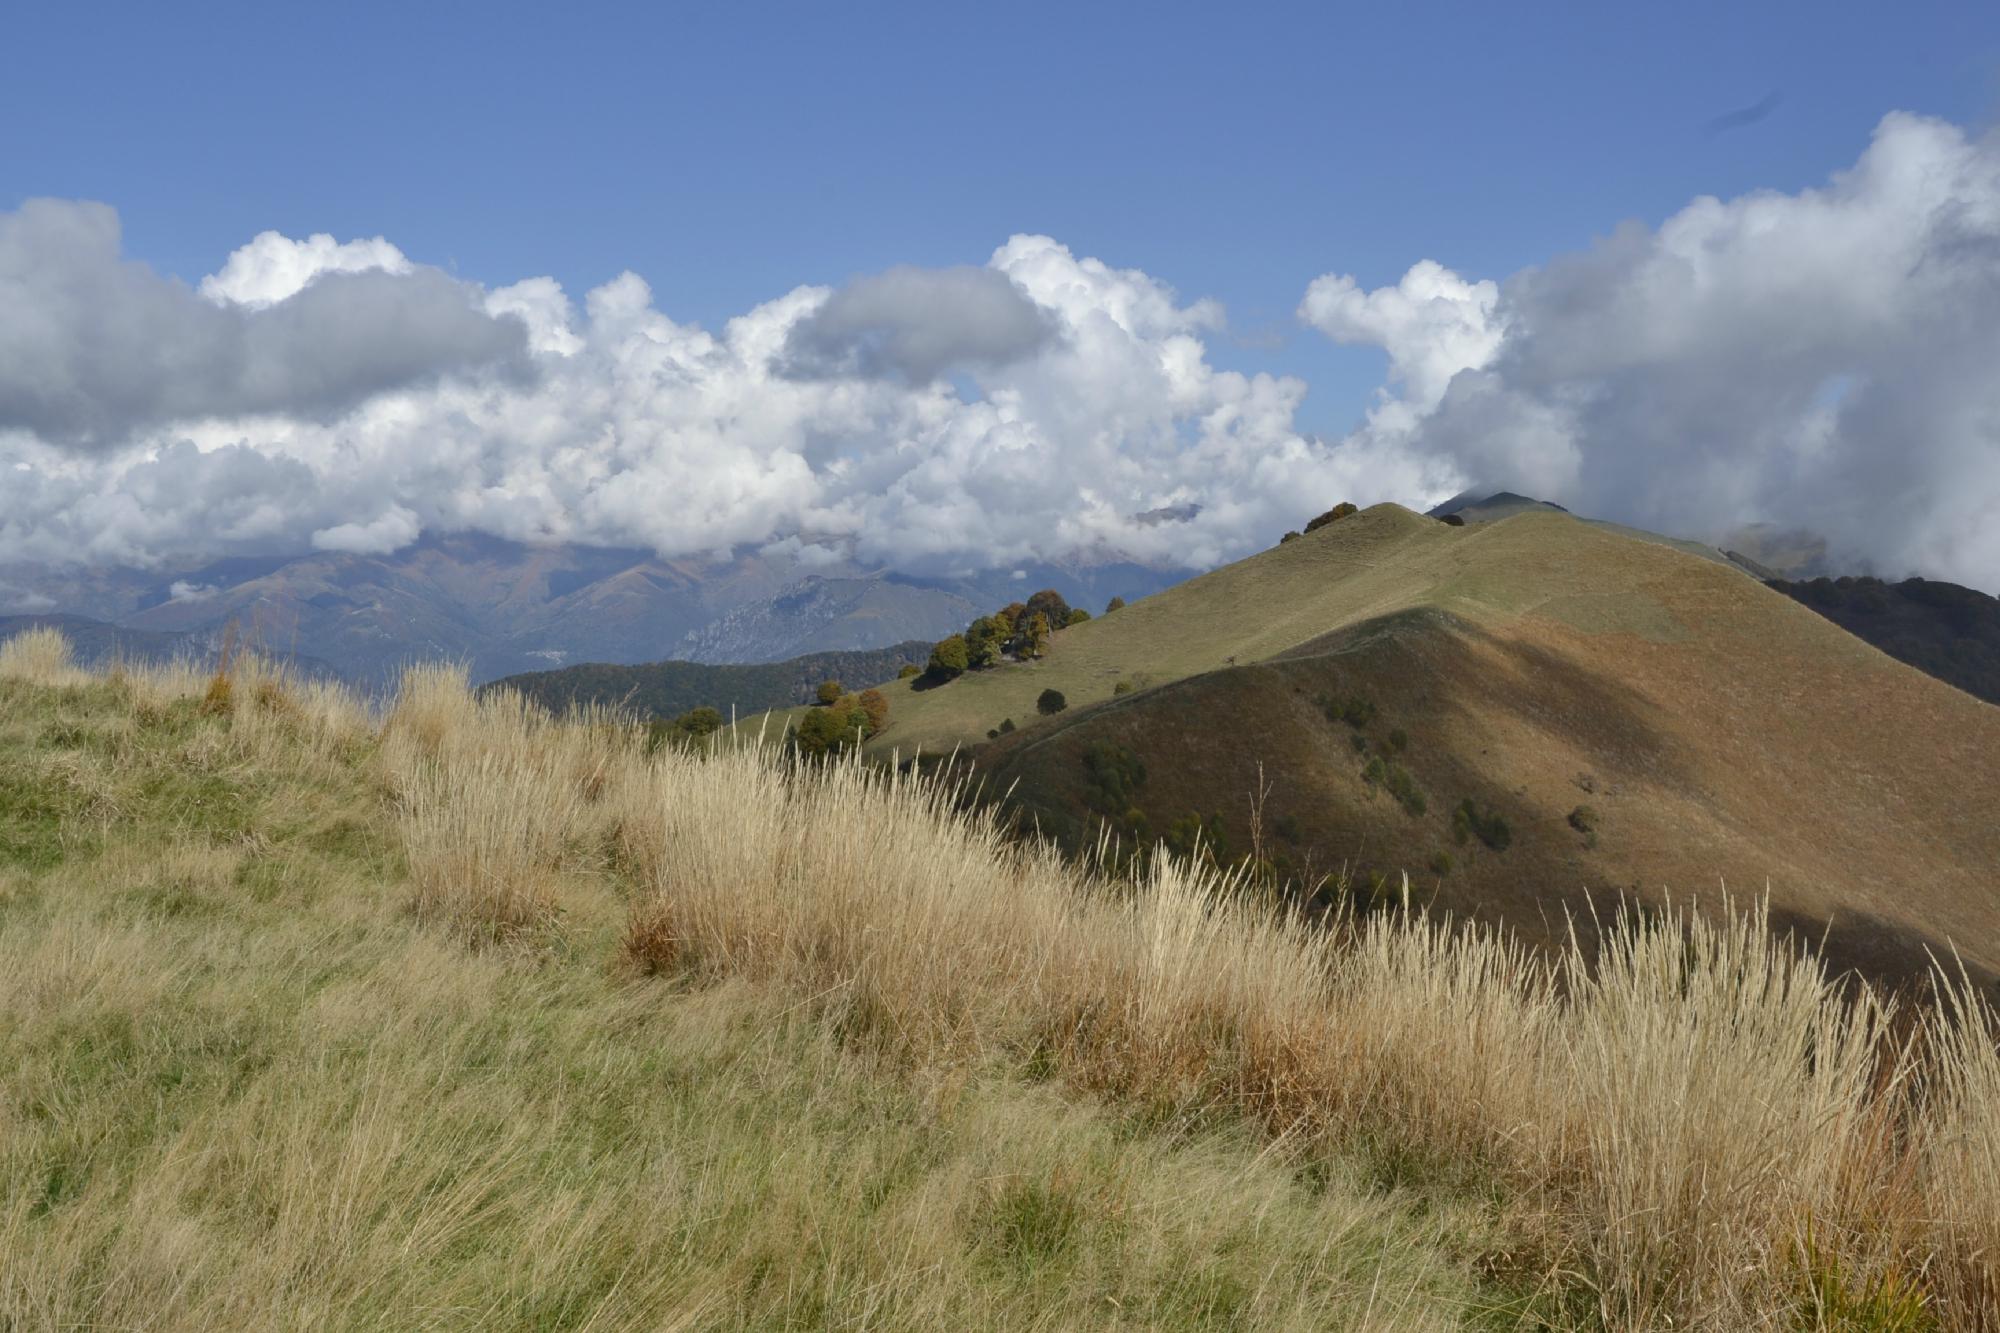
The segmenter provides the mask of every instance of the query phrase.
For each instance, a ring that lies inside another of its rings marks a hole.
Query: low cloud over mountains
[[[940,573],[1083,556],[1202,566],[1247,554],[1336,498],[1426,503],[1474,482],[1514,488],[1594,515],[1702,537],[1760,520],[1822,532],[1839,561],[1993,587],[2000,573],[2000,146],[1939,122],[1892,114],[1855,166],[1819,190],[1695,201],[1655,229],[1632,223],[1593,247],[1499,281],[1470,279],[1428,259],[1374,292],[1334,272],[1306,287],[1299,317],[1335,341],[1385,348],[1390,376],[1366,419],[1341,440],[1299,430],[1300,379],[1216,369],[1207,356],[1222,310],[1038,236],[1014,236],[981,267],[893,270],[837,288],[801,287],[711,330],[675,322],[632,273],[573,299],[547,277],[487,290],[411,260],[388,241],[259,235],[193,288],[121,255],[116,216],[105,206],[35,200],[0,222],[0,562],[156,564],[169,559],[308,550],[389,552],[435,530],[649,548],[668,556],[764,546]]]

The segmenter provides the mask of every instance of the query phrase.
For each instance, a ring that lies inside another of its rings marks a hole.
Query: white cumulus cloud
[[[232,253],[220,271],[201,280],[199,293],[215,303],[257,307],[271,305],[297,294],[321,274],[379,271],[397,274],[409,273],[412,265],[399,249],[381,237],[338,243],[330,234],[319,233],[297,241],[274,231],[265,231]]]
[[[253,411],[158,412],[120,448],[81,448],[34,429],[1,438],[0,560],[153,564],[184,556],[317,549],[379,554],[432,531],[475,530],[510,538],[645,546],[669,556],[775,546],[823,564],[850,557],[925,572],[971,571],[1081,555],[1202,566],[1249,553],[1340,497],[1368,501],[1423,491],[1423,468],[1368,444],[1324,443],[1295,428],[1301,380],[1215,369],[1202,338],[1223,319],[1213,302],[1185,302],[1153,276],[1076,255],[1049,237],[1016,236],[979,268],[892,271],[839,288],[799,287],[710,330],[672,319],[637,275],[624,274],[574,301],[548,277],[471,295],[478,316],[517,332],[522,373],[451,372],[384,387],[335,412],[292,409],[259,397]],[[377,301],[438,274],[415,265],[407,272],[323,272],[251,317],[275,320],[350,283],[381,283]],[[295,253],[260,239],[263,259]]]
[[[1586,252],[1560,256],[1499,285],[1468,283],[1435,264],[1420,264],[1396,287],[1365,294],[1337,275],[1313,283],[1300,314],[1333,338],[1385,346],[1399,388],[1363,433],[1398,440],[1415,456],[1452,467],[1469,482],[1512,487],[1588,512],[1669,532],[1718,538],[1757,521],[1813,531],[1827,538],[1835,564],[1897,575],[1918,572],[1992,589],[2000,585],[2000,137],[1975,138],[1940,120],[1890,114],[1856,164],[1818,189],[1695,200],[1655,229],[1630,223]]]
[[[1696,200],[1656,228],[1629,224],[1595,246],[1497,282],[1466,277],[1430,260],[1372,292],[1335,270],[1306,287],[1299,317],[1334,341],[1384,347],[1390,372],[1365,421],[1342,440],[1301,431],[1302,379],[1219,368],[1208,355],[1223,309],[1035,234],[1010,237],[979,267],[892,270],[838,287],[799,286],[710,329],[676,319],[634,273],[574,295],[546,276],[486,289],[412,261],[388,241],[259,235],[196,291],[121,255],[116,216],[105,206],[36,200],[0,222],[0,564],[161,564],[235,554],[393,551],[432,531],[647,547],[669,557],[768,548],[829,565],[853,558],[925,573],[972,572],[1084,557],[1203,567],[1251,553],[1339,499],[1426,504],[1467,483],[1512,486],[1588,512],[1685,535],[1716,536],[1753,521],[1818,530],[1841,561],[1995,587],[2000,576],[2000,146],[1937,121],[1890,115],[1856,165],[1817,190]]]

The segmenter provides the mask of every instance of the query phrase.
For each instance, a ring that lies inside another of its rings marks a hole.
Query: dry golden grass
[[[2000,1022],[1965,986],[1942,1008],[1902,1012],[1774,940],[1761,911],[1657,913],[1620,922],[1589,967],[1418,913],[1309,924],[1216,874],[1159,858],[1142,882],[1121,881],[1012,840],[930,781],[851,763],[803,767],[758,744],[653,752],[611,718],[554,719],[508,695],[475,701],[459,673],[415,671],[379,728],[362,709],[234,679],[226,714],[200,717],[204,679],[169,692],[115,683],[92,708],[0,679],[0,759],[70,772],[56,814],[102,846],[44,836],[0,881],[3,967],[0,1186],[0,1323],[162,1324],[497,1323],[566,1326],[1850,1328],[1991,1328],[2000,1275]],[[156,1091],[170,1065],[199,1088],[199,1116]],[[149,764],[189,789],[130,785]]]
[[[0,677],[56,688],[77,684],[88,677],[74,665],[71,644],[59,629],[48,627],[38,627],[17,633],[0,643]]]

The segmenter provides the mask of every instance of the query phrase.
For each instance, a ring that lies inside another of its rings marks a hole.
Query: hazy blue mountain
[[[871,649],[952,633],[975,616],[1042,587],[1056,587],[1075,603],[1097,608],[1113,594],[1134,598],[1172,584],[1184,574],[1129,565],[1032,566],[950,578],[919,578],[846,564],[806,566],[788,555],[752,552],[716,559],[661,560],[648,551],[558,544],[530,545],[479,535],[430,536],[385,557],[327,552],[230,560],[148,571],[0,568],[0,612],[77,615],[132,631],[216,641],[232,623],[239,638],[267,651],[322,659],[342,676],[373,689],[388,684],[409,661],[445,659],[466,662],[476,681],[581,662],[638,663],[680,658],[709,663],[778,661],[820,651]]]

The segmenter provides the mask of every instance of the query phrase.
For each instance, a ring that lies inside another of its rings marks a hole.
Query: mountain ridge
[[[1131,843],[1191,846],[1189,833],[1294,870],[1341,871],[1362,888],[1410,873],[1416,893],[1453,911],[1502,922],[1545,944],[1607,903],[1770,894],[1775,918],[1827,941],[1840,962],[1881,978],[1911,981],[1954,947],[1979,977],[2000,970],[2000,902],[1990,871],[2000,860],[2000,827],[1964,793],[2000,790],[2000,711],[1903,664],[1737,569],[1708,557],[1545,510],[1456,528],[1385,504],[1053,636],[1046,659],[972,672],[929,690],[886,683],[891,722],[870,744],[878,755],[963,752],[991,790],[1010,791],[1023,815],[1080,849],[1106,830]],[[1501,848],[1472,835],[1489,826],[1507,831]]]

